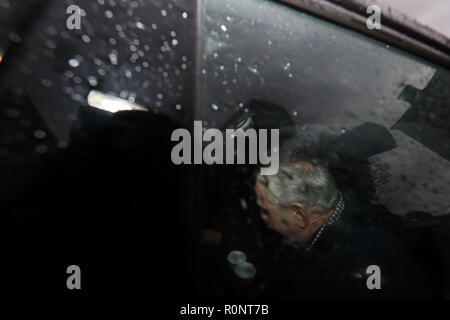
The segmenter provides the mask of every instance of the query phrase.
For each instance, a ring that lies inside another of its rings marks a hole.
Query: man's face
[[[296,224],[295,217],[287,211],[282,211],[274,204],[269,201],[270,197],[268,189],[260,182],[258,180],[255,185],[255,190],[257,202],[260,208],[260,213],[261,217],[264,221],[268,227],[278,232],[284,236],[289,239],[299,231],[295,226]]]

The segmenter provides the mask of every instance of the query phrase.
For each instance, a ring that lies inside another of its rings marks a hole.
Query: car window
[[[369,156],[376,180],[377,200],[398,215],[417,210],[438,214],[447,213],[449,204],[447,195],[450,187],[448,180],[440,177],[449,175],[448,127],[446,123],[448,118],[449,76],[448,70],[427,62],[399,49],[279,4],[265,1],[205,1],[200,32],[202,53],[199,66],[199,80],[198,104],[200,115],[212,127],[222,125],[231,114],[238,111],[251,99],[259,99],[275,103],[285,108],[295,123],[297,134],[291,146],[295,145],[303,137],[322,132],[349,138],[366,124],[370,123],[388,131],[395,142],[395,147],[390,146],[390,140],[377,142],[383,151]],[[351,147],[355,153],[364,153],[369,144],[378,139],[374,137]]]

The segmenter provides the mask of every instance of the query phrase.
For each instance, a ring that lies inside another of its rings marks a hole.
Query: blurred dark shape
[[[170,156],[171,147],[170,138],[172,132],[179,126],[167,117],[146,112],[126,111],[112,115],[87,107],[81,107],[78,124],[73,133],[71,146],[43,160],[41,170],[29,185],[27,190],[4,207],[3,225],[6,229],[3,234],[13,246],[8,246],[3,253],[6,280],[1,289],[13,293],[18,293],[104,295],[129,293],[145,295],[157,291],[159,297],[176,298],[186,294],[189,269],[187,244],[191,240],[186,231],[189,207],[186,169],[173,165]],[[80,265],[82,273],[82,288],[81,292],[69,291],[65,286],[67,277],[66,268],[73,264]]]
[[[409,85],[405,87],[398,98],[408,102],[412,105],[408,110],[391,129],[394,130],[399,130],[446,159],[450,161],[450,124],[448,120],[450,116],[450,79],[443,71],[437,71],[425,89],[420,90]]]
[[[383,126],[371,122],[367,122],[348,131],[330,142],[327,148],[330,151],[345,156],[355,158],[368,158],[378,154],[392,149],[396,147],[396,144],[390,132]]]
[[[242,110],[234,115],[224,124],[223,129],[240,129],[245,130],[252,128],[256,130],[263,129],[279,129],[280,137],[280,146],[285,141],[295,136],[295,126],[293,121],[286,110],[282,107],[273,103],[261,100],[251,100],[246,103]]]
[[[1,112],[0,115],[0,168],[0,201],[6,201],[22,190],[27,180],[38,168],[34,167],[39,158],[47,153],[54,152],[56,148],[56,141],[50,129],[40,115],[31,100],[26,90],[20,87],[9,88],[0,99]]]
[[[393,224],[408,247],[420,261],[429,277],[434,298],[440,299],[448,295],[450,287],[450,277],[449,273],[450,267],[450,254],[447,247],[450,231],[450,215],[434,216],[428,213],[420,211],[410,212],[402,217],[396,217],[397,221]]]

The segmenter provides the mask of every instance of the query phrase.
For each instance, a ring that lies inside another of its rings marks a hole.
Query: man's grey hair
[[[269,192],[271,197],[270,201],[279,207],[285,209],[290,207],[295,203],[301,203],[309,213],[324,213],[334,208],[339,198],[338,192],[335,181],[325,165],[315,161],[300,161],[281,164],[280,169],[276,175],[268,176],[264,176],[258,175],[257,180],[265,185]]]

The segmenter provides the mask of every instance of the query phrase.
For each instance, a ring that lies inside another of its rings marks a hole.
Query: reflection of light
[[[238,250],[234,250],[229,253],[227,257],[228,262],[232,264],[238,264],[246,261],[247,259],[247,258],[244,252]]]
[[[113,113],[124,110],[148,111],[147,109],[139,105],[130,102],[124,99],[119,98],[115,96],[98,91],[92,90],[89,94],[87,98],[88,104],[93,107],[106,111]]]
[[[235,273],[239,278],[244,279],[252,279],[256,274],[256,270],[255,266],[251,263],[247,262],[243,262],[243,263],[238,264],[235,269]]]
[[[0,47],[0,64],[2,61],[4,56],[4,52]]]

